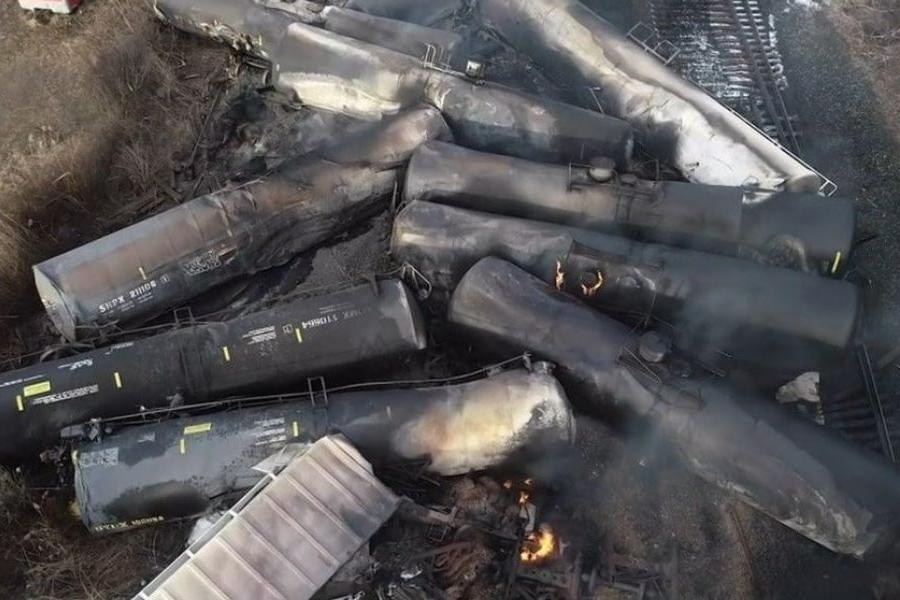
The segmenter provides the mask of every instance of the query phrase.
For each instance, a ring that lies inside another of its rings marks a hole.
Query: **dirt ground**
[[[23,333],[22,321],[40,309],[31,281],[29,265],[128,223],[138,215],[179,202],[192,193],[194,173],[204,168],[202,152],[186,165],[217,89],[235,67],[233,57],[220,46],[180,35],[155,23],[147,1],[106,0],[87,3],[73,16],[29,16],[13,0],[0,2],[0,308],[0,359],[30,345]],[[134,591],[135,585],[165,564],[181,540],[179,527],[125,536],[115,544],[90,538],[53,489],[24,489],[23,482],[4,473],[0,485],[0,555],[4,566],[0,571],[0,597],[14,599],[109,599]]]
[[[9,0],[0,4],[0,357],[30,345],[5,329],[40,311],[28,268],[32,263],[218,186],[216,180],[201,175],[210,170],[208,141],[222,133],[229,100],[240,93],[236,61],[226,49],[170,30],[154,22],[145,0],[89,0],[75,16],[34,19]],[[679,548],[683,597],[724,598],[898,598],[900,591],[890,577],[832,555],[679,469],[649,440],[635,438],[625,444],[598,422],[580,417],[576,466],[559,499],[614,539],[618,550],[661,562]],[[112,600],[133,593],[180,549],[186,526],[172,525],[98,540],[87,535],[51,481],[45,490],[3,473],[0,482],[0,545],[0,598]],[[897,0],[834,0],[820,12],[845,41],[867,87],[875,90],[884,119],[900,134],[900,120],[892,109],[900,90],[900,73],[895,67],[900,49],[900,18]],[[310,282],[316,283],[351,264],[362,270],[372,265],[372,248],[384,248],[390,220],[382,216],[352,235],[353,242],[309,256]]]
[[[234,64],[228,52],[212,44],[178,35],[153,20],[148,1],[107,0],[87,3],[75,15],[33,17],[18,8],[16,1],[0,2],[0,206],[0,304],[3,314],[0,326],[12,316],[37,306],[30,280],[30,265],[130,221],[138,213],[181,201],[190,190],[178,188],[187,178],[178,175],[195,165],[186,165],[218,80],[225,80]]]

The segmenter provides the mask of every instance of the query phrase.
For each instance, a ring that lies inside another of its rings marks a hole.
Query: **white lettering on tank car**
[[[95,466],[114,466],[118,464],[119,460],[119,447],[114,447],[101,450],[83,452],[78,455],[78,465],[82,468],[87,468]]]
[[[99,385],[93,384],[94,385],[85,386],[36,398],[30,402],[33,405],[52,404],[58,402],[95,394],[99,392]]]

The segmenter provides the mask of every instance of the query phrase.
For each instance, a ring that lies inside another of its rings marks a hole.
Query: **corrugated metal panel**
[[[270,473],[212,528],[141,592],[134,600],[303,600],[311,597],[382,525],[395,511],[400,499],[372,475],[371,465],[341,436],[331,436],[320,440],[277,475]]]

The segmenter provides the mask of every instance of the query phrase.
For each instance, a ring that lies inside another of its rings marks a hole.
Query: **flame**
[[[530,499],[530,495],[528,491],[522,490],[519,493],[518,505],[522,506],[526,505]]]
[[[564,286],[565,282],[565,274],[563,270],[561,261],[557,261],[556,266],[555,285],[558,290],[562,290]]]
[[[581,285],[582,291],[584,296],[589,297],[593,297],[599,289],[603,286],[604,282],[604,278],[601,272],[598,270],[596,273],[597,282],[592,286],[588,286],[584,284]]]
[[[524,563],[537,563],[552,557],[556,550],[557,546],[557,541],[553,532],[549,526],[542,525],[538,531],[528,534],[525,539],[520,555],[520,560]]]

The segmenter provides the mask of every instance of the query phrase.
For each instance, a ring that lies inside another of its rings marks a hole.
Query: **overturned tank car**
[[[539,357],[560,363],[560,378],[587,390],[587,410],[607,410],[613,407],[640,417],[676,451],[687,468],[708,481],[727,490],[792,529],[834,551],[862,558],[896,551],[900,522],[896,507],[900,499],[900,476],[889,464],[774,403],[733,390],[715,380],[672,373],[666,352],[646,341],[628,327],[592,309],[510,263],[494,258],[485,258],[467,273],[454,293],[449,310],[449,321],[478,340],[534,351]]]
[[[434,287],[444,291],[452,290],[468,268],[487,255],[506,259],[543,279],[586,299],[597,307],[629,317],[637,322],[651,321],[670,330],[678,346],[715,367],[727,369],[736,363],[760,366],[784,373],[814,369],[834,361],[856,341],[861,307],[858,288],[847,282],[754,263],[732,257],[629,240],[585,229],[490,214],[426,202],[412,202],[395,219],[391,247],[393,255],[417,268]]]
[[[378,123],[363,124],[361,129],[322,149],[281,164],[276,173],[253,182],[200,197],[36,265],[33,269],[37,290],[53,323],[71,341],[107,324],[150,318],[181,304],[200,293],[233,278],[281,265],[296,255],[347,229],[354,223],[381,210],[397,184],[401,167],[415,148],[424,140],[451,136],[438,111],[426,106],[409,110]]]
[[[322,9],[323,27],[328,30],[341,35],[361,40],[412,56],[424,59],[431,53],[436,57],[441,55],[451,61],[462,45],[462,37],[453,32],[430,28],[407,22],[328,5]]]
[[[0,459],[24,459],[59,441],[60,429],[95,418],[111,417],[157,407],[177,407],[250,390],[277,389],[303,381],[306,377],[425,348],[426,342],[424,323],[415,299],[403,283],[397,280],[385,280],[311,298],[301,299],[227,322],[201,322],[170,332],[0,374]]]
[[[442,18],[455,8],[448,5],[459,0],[440,0],[426,5],[445,3],[446,7],[430,6],[419,7],[407,0],[344,2],[332,3],[328,6],[307,0],[296,0],[289,2],[282,0],[155,0],[155,9],[159,18],[187,32],[211,38],[244,52],[269,60],[277,50],[289,25],[296,22],[319,26],[333,32],[369,42],[422,59],[428,52],[451,56],[463,40],[458,34],[425,26],[433,17]]]
[[[246,408],[122,429],[102,440],[80,444],[74,454],[75,488],[82,519],[92,532],[101,533],[198,515],[209,510],[218,499],[250,487],[263,476],[253,466],[290,445],[310,443],[330,433],[342,433],[367,459],[378,465],[426,461],[428,471],[442,475],[456,475],[498,466],[523,465],[560,456],[554,449],[563,449],[574,441],[574,419],[563,389],[544,364],[534,364],[529,370],[518,368],[466,383],[403,389],[377,389],[384,386],[351,385],[354,391],[329,390],[326,401],[297,396],[278,404]]]
[[[482,211],[550,222],[628,236],[639,239],[742,256],[760,261],[834,274],[847,264],[855,233],[855,211],[852,201],[840,198],[824,198],[815,194],[753,190],[738,187],[703,185],[672,181],[647,181],[620,175],[603,163],[564,166],[540,163],[499,155],[484,153],[439,141],[431,141],[419,147],[411,158],[404,185],[405,201],[426,200]]]
[[[825,182],[815,171],[699,87],[682,78],[628,39],[578,0],[479,0],[482,16],[513,46],[549,69],[569,75],[574,82],[594,90],[604,111],[632,123],[639,135],[639,141],[656,157],[676,167],[691,182],[714,185],[745,186],[816,193]]]
[[[374,15],[429,26],[433,25],[439,21],[448,17],[463,6],[462,0],[429,0],[425,2],[418,0],[338,0],[346,8]]]
[[[340,13],[323,9],[324,23],[310,24],[309,19],[299,17],[292,23],[241,16],[240,6],[248,4],[240,0],[228,0],[228,11],[207,4],[201,19],[192,0],[160,0],[161,13],[178,28],[208,36],[206,22],[217,23],[213,30],[227,29],[230,39],[257,40],[257,46],[243,44],[238,47],[271,62],[272,84],[310,106],[373,121],[425,101],[441,111],[461,144],[488,151],[505,151],[530,159],[562,163],[598,156],[608,157],[621,167],[628,165],[634,145],[631,127],[621,120],[575,106],[523,93],[508,87],[470,78],[445,66],[442,50],[423,58],[377,45],[392,36],[415,48],[425,37],[406,33],[406,25],[399,23],[386,36],[384,22],[378,28],[367,26],[361,17],[353,21],[361,25],[339,29],[360,39],[335,33],[328,24],[328,16]],[[439,47],[445,32],[432,34],[433,47]],[[245,13],[256,14],[256,5]]]

